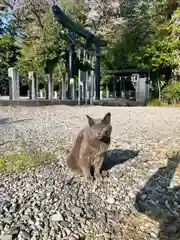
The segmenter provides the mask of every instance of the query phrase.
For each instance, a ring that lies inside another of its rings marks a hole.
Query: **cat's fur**
[[[94,169],[94,177],[97,179],[101,177],[100,172],[103,162],[104,158],[104,154],[105,154],[109,146],[111,138],[112,127],[110,122],[111,120],[111,114],[107,113],[103,119],[94,119],[86,115],[88,120],[88,126],[81,130],[78,135],[72,148],[70,152],[68,153],[66,161],[67,165],[72,171],[76,171],[80,172],[84,175],[86,180],[93,180],[93,177],[91,175],[91,167],[95,168]]]

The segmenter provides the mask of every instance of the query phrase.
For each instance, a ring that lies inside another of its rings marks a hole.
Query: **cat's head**
[[[111,113],[107,113],[102,119],[94,119],[91,117],[87,115],[86,116],[88,120],[89,127],[91,128],[93,134],[93,138],[94,137],[106,143],[110,143],[111,137],[112,127],[110,121],[111,123]]]

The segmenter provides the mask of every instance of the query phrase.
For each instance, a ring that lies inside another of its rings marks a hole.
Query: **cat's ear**
[[[111,113],[109,111],[104,117],[102,120],[102,122],[106,124],[110,124],[111,118]]]
[[[86,118],[87,116],[89,126],[92,126],[94,123],[93,117],[92,119],[90,116],[86,115]]]

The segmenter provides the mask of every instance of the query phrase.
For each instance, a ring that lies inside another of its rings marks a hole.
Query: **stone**
[[[72,212],[75,216],[79,216],[83,215],[83,211],[82,208],[79,207],[75,207],[71,210]]]
[[[178,228],[172,220],[167,222],[159,221],[162,215],[158,209],[164,211],[163,219],[167,221],[166,215],[179,215],[180,209],[180,191],[173,189],[161,188],[161,183],[165,177],[162,171],[156,172],[161,166],[167,166],[166,161],[159,158],[152,159],[145,154],[151,154],[153,143],[157,141],[159,136],[165,138],[172,130],[172,122],[178,130],[177,116],[180,120],[180,112],[171,108],[171,113],[175,112],[175,117],[171,114],[164,114],[165,109],[147,108],[126,108],[112,109],[113,131],[112,144],[109,151],[118,147],[123,156],[126,149],[143,149],[136,164],[129,160],[122,163],[117,154],[111,155],[118,166],[107,170],[109,177],[105,177],[102,182],[96,184],[96,188],[92,189],[94,184],[90,185],[85,182],[84,178],[69,172],[65,163],[65,152],[66,144],[72,146],[75,136],[85,122],[84,110],[100,118],[100,111],[92,107],[85,110],[84,106],[72,108],[61,106],[31,108],[21,107],[14,108],[8,107],[7,110],[0,109],[0,123],[2,117],[9,117],[19,119],[33,119],[17,123],[16,128],[24,133],[24,146],[28,141],[27,150],[31,150],[30,142],[38,144],[43,152],[52,151],[54,160],[58,157],[58,161],[3,177],[0,184],[0,237],[4,234],[17,238],[19,231],[27,231],[30,235],[32,240],[45,239],[70,239],[74,233],[84,240],[88,235],[89,239],[105,240],[104,232],[107,239],[123,239],[128,238],[132,240],[133,236],[127,236],[131,226],[137,224],[137,233],[143,234],[144,238],[157,240],[159,231],[168,236],[177,232]],[[20,135],[15,139],[10,127],[15,128],[15,124],[8,124],[8,139],[12,140],[14,145],[19,147]],[[179,143],[175,130],[172,139],[168,144],[173,143],[173,150]],[[52,216],[60,213],[63,217],[56,221],[52,221]],[[0,134],[4,139],[3,132],[4,124],[0,124]],[[150,124],[144,116],[146,114],[151,119]],[[168,229],[168,223],[173,225],[173,229]],[[61,135],[63,139],[62,142],[57,141]],[[125,142],[131,138],[131,145]],[[153,238],[149,232],[156,233]],[[125,203],[126,195],[130,199]],[[155,167],[155,172],[148,172]],[[123,173],[120,180],[118,173]],[[7,218],[12,217],[12,224]],[[3,144],[0,150],[5,149]],[[18,231],[15,235],[14,228]],[[143,119],[143,125],[139,122]],[[150,216],[149,222],[146,216]],[[138,226],[144,226],[141,230]],[[123,118],[118,114],[122,113]],[[156,129],[157,134],[153,134]],[[80,235],[84,233],[84,237]]]
[[[20,231],[19,235],[17,236],[24,240],[28,240],[32,238],[31,237],[30,234],[26,231]]]
[[[70,223],[66,221],[62,221],[61,224],[63,227],[67,227],[71,224]]]
[[[110,204],[114,204],[115,200],[112,196],[109,196],[106,201]]]
[[[0,240],[12,240],[13,238],[13,236],[11,235],[4,235],[0,237]]]
[[[29,221],[30,217],[27,215],[23,215],[21,218],[25,221]]]
[[[157,238],[157,234],[153,232],[150,233],[151,237],[152,237],[156,239]]]
[[[15,69],[17,68],[12,67],[8,69],[9,83],[9,96],[10,100],[19,100],[20,95],[19,90],[19,72]]]
[[[73,234],[73,236],[75,239],[79,239],[79,235],[75,234]]]
[[[33,100],[37,99],[38,95],[38,80],[36,76],[35,77],[35,73],[31,71],[31,72],[28,73],[28,77],[30,89],[29,94],[29,98]]]
[[[10,217],[5,218],[3,219],[4,223],[11,225],[12,221],[12,218]]]
[[[111,235],[108,233],[104,233],[105,240],[111,239]]]
[[[58,213],[53,215],[52,214],[51,220],[55,222],[59,222],[64,220],[63,216],[61,215],[63,214]]]
[[[64,228],[65,233],[66,231],[66,233],[68,237],[71,233],[71,230],[68,228]]]
[[[99,235],[101,236],[98,236],[98,240],[105,240],[105,237],[103,235]],[[88,240],[90,240],[89,238]]]
[[[129,207],[130,211],[134,214],[138,214],[136,213],[138,212],[136,208],[133,206],[133,205]]]

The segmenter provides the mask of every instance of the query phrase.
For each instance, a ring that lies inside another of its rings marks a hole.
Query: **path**
[[[72,142],[80,128],[86,124],[85,114],[87,113],[92,116],[100,117],[110,110],[112,114],[112,123],[113,127],[112,140],[109,155],[109,159],[112,164],[108,165],[109,170],[103,172],[103,181],[90,184],[85,183],[82,178],[73,176],[67,169],[64,163],[64,154],[60,151],[58,155],[59,161],[48,166],[7,177],[2,179],[0,185],[0,236],[4,239],[72,239],[103,239],[123,240],[154,239],[180,239],[180,226],[175,217],[180,215],[180,191],[178,187],[180,183],[180,169],[178,163],[179,156],[166,156],[166,152],[170,152],[179,148],[180,132],[180,110],[173,108],[151,108],[137,107],[133,108],[99,107],[81,107],[51,106],[38,108],[23,107],[11,108],[0,108],[0,136],[2,141],[23,142],[31,142],[45,149],[52,149],[59,144],[67,146]],[[169,218],[174,219],[176,224],[170,225]],[[152,212],[152,206],[156,206],[156,213]],[[1,146],[1,151],[5,150],[6,144]],[[169,228],[163,228],[166,222]],[[167,220],[162,223],[161,219]],[[171,232],[171,238],[168,237]]]

